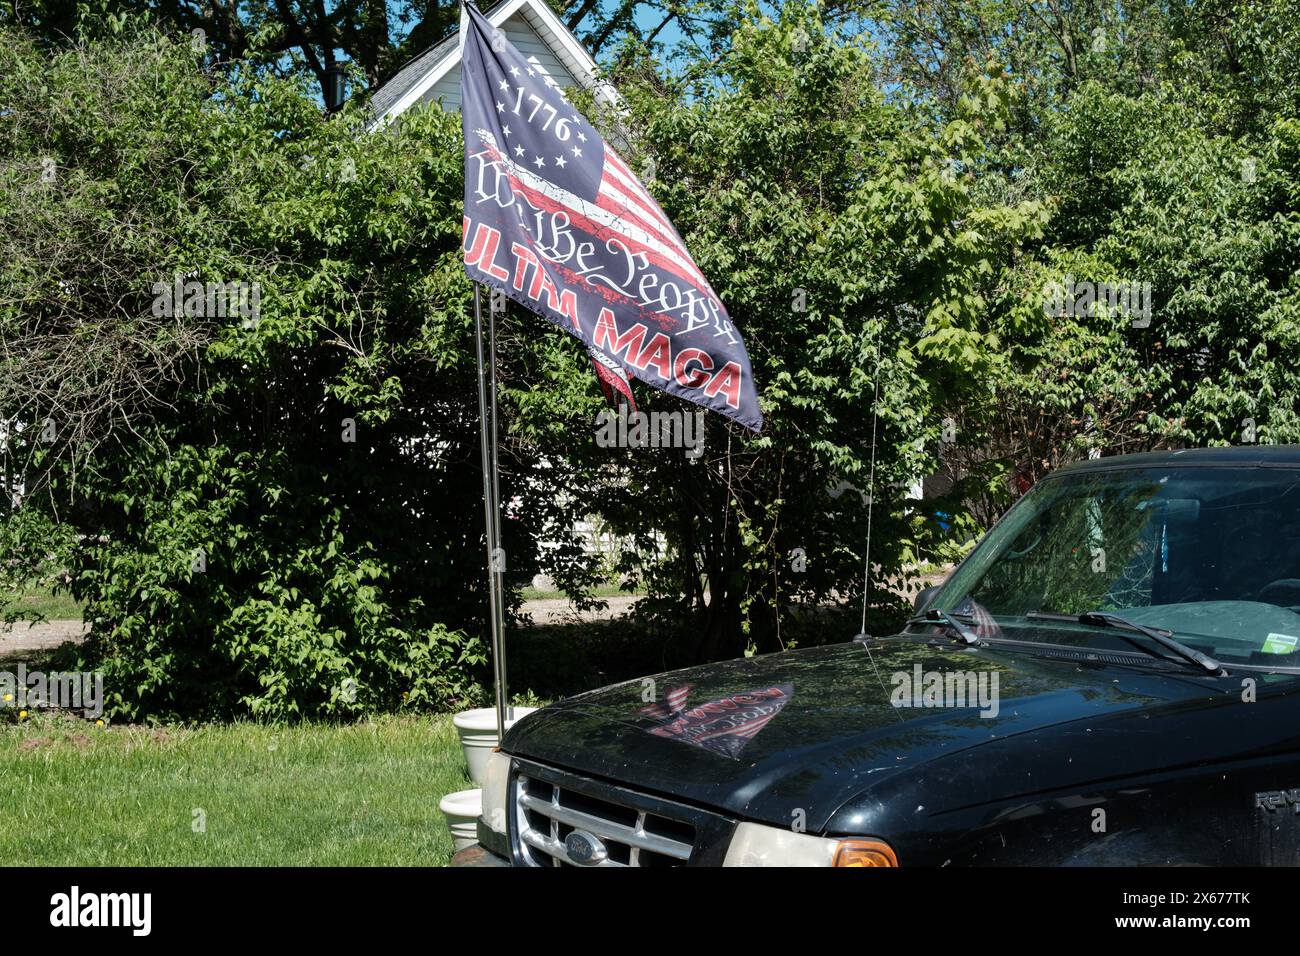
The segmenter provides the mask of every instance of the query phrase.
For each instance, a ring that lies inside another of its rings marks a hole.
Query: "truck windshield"
[[[1296,667],[1300,659],[1300,469],[1213,466],[1078,471],[1049,478],[1034,488],[1006,515],[938,593],[930,606],[982,622],[982,635],[1061,643],[1115,643],[1114,635],[1067,618],[1095,611],[1111,612],[1135,623],[1164,630],[1182,643],[1223,662],[1268,667]]]

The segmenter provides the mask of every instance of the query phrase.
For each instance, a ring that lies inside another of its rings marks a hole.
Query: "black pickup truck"
[[[489,767],[478,845],[456,855],[455,865],[644,866],[1244,865],[1300,862],[1300,447],[1186,450],[1094,460],[1061,469],[1026,493],[939,588],[924,593],[903,633],[692,668],[588,692],[533,713],[511,728]]]

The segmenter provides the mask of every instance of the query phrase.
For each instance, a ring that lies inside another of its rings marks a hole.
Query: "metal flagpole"
[[[490,315],[492,346],[489,375],[485,378],[481,297],[480,284],[473,283],[481,454],[489,592],[489,601],[498,739],[504,736],[507,705],[504,648],[504,623],[500,613],[504,606],[500,592],[504,555],[500,548],[497,500],[495,337],[494,323]],[[486,385],[489,377],[492,387],[490,424]]]
[[[506,557],[501,542],[501,525],[503,510],[499,486],[498,443],[498,400],[496,362],[497,348],[494,301],[504,302],[505,296],[499,298],[489,297],[488,321],[491,440],[491,470],[493,486],[493,534],[497,560],[491,567],[496,578],[494,613],[500,638],[500,646],[497,656],[498,694],[503,703],[498,706],[504,708],[498,716],[503,725],[498,728],[500,735],[504,734],[504,721],[513,715],[507,691],[507,671],[504,647],[504,576],[506,569]]]

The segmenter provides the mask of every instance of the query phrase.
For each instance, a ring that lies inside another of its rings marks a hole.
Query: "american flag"
[[[559,84],[540,64],[524,57],[473,5],[467,2],[461,78],[465,163],[464,257],[467,274],[564,328],[587,345],[606,395],[632,403],[630,377],[717,411],[757,431],[762,425],[748,354],[723,304],[695,263],[679,233],[637,176],[572,104]]]

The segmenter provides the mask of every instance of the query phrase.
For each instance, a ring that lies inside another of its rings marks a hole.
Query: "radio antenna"
[[[871,448],[867,496],[867,523],[864,565],[864,585],[862,603],[861,634],[866,635],[866,622],[867,606],[871,577],[871,543],[874,503],[874,479],[876,459],[877,413],[880,383],[880,367],[879,330],[877,333],[875,354],[876,360],[874,390],[872,410]]]

